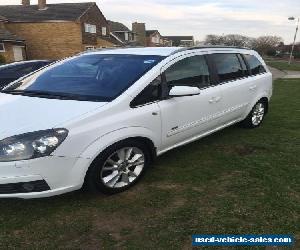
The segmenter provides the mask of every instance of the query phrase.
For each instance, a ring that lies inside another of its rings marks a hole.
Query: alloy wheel
[[[252,115],[252,123],[254,126],[258,126],[262,121],[265,113],[265,108],[263,103],[260,102],[256,104],[253,110]]]
[[[101,180],[104,185],[110,188],[121,188],[125,187],[129,185],[136,180],[141,173],[145,165],[145,156],[143,152],[139,148],[135,147],[125,147],[116,151],[108,157],[103,166],[101,170]]]

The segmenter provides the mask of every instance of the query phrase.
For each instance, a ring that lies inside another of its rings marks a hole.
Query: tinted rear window
[[[265,73],[266,71],[263,65],[262,64],[254,55],[244,54],[244,57],[248,64],[250,69],[251,75],[255,75]]]
[[[243,70],[239,59],[237,55],[238,54],[212,54],[211,57],[215,65],[216,69],[219,79],[220,82],[224,82],[233,80],[244,77],[246,73],[244,68]]]

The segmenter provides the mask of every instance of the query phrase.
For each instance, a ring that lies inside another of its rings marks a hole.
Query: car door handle
[[[209,100],[209,102],[210,104],[215,103],[215,98],[213,96],[213,98]]]
[[[249,90],[252,91],[256,89],[257,87],[258,86],[254,85],[250,87]]]
[[[219,97],[212,97],[209,101],[210,104],[219,102],[221,99],[221,97],[217,96]]]
[[[215,97],[215,102],[218,103],[221,99],[221,97]]]

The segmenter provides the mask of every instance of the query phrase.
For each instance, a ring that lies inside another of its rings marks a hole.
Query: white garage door
[[[22,61],[23,59],[23,47],[18,46],[14,46],[13,48],[14,56],[14,60],[17,61]]]

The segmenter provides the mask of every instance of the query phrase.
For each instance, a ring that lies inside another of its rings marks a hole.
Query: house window
[[[4,43],[0,43],[0,52],[5,52],[5,48]]]
[[[95,46],[86,46],[85,49],[88,50],[94,50],[95,48]]]
[[[107,35],[107,28],[106,27],[102,27],[102,35],[105,36]]]
[[[156,36],[153,36],[152,39],[152,43],[159,44],[160,40],[160,38],[157,34]]]
[[[85,23],[85,32],[87,33],[91,33],[95,34],[97,32],[96,25],[89,24]]]
[[[129,40],[129,36],[128,32],[123,33],[125,34],[125,41],[128,41]]]

